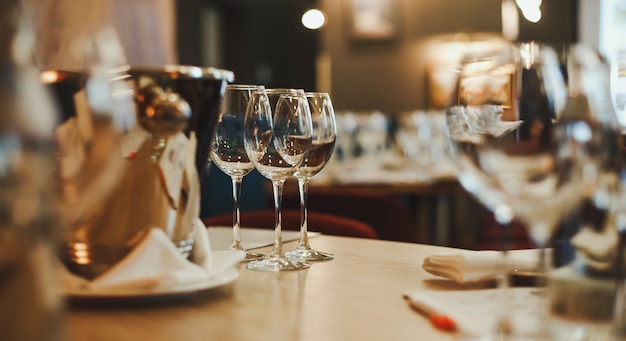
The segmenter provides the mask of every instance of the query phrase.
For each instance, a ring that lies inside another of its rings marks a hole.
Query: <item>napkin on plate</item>
[[[106,272],[91,281],[71,274],[67,270],[62,276],[62,287],[67,289],[104,290],[126,289],[163,290],[182,284],[205,281],[209,281],[240,261],[246,256],[243,252],[228,250],[212,251],[206,227],[197,218],[194,222],[195,228],[193,262],[183,257],[161,228],[152,228],[133,250],[122,260]]]
[[[457,253],[434,255],[425,257],[422,265],[423,269],[432,274],[446,278],[460,284],[494,279],[498,275],[499,268],[503,263],[502,252],[498,251],[476,251],[464,250]],[[506,260],[509,270],[531,270],[537,267],[538,261],[538,250],[533,249],[531,250],[516,250],[508,251]]]

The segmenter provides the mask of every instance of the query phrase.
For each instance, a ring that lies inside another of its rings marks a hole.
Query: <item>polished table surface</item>
[[[307,270],[275,273],[251,271],[240,265],[240,278],[233,283],[199,293],[185,299],[156,303],[135,303],[122,306],[85,304],[69,306],[67,317],[67,331],[70,341],[127,340],[169,341],[174,340],[316,340],[453,340],[455,335],[436,330],[423,316],[411,309],[401,296],[405,291],[429,287],[424,280],[435,278],[420,268],[425,255],[450,252],[450,248],[418,244],[320,235],[311,239],[312,247],[335,254],[335,260],[317,263]],[[285,250],[293,249],[295,242],[285,243]],[[269,253],[270,247],[258,250]]]

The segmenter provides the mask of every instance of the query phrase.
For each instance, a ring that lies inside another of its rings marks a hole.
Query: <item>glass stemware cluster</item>
[[[607,151],[617,151],[616,121],[607,111],[592,105],[606,99],[598,98],[598,92],[590,88],[592,74],[601,72],[591,64],[597,64],[583,46],[573,46],[567,53],[567,67],[565,72],[557,53],[550,46],[534,43],[525,43],[518,45],[506,44],[493,49],[466,56],[459,67],[456,91],[446,110],[449,133],[458,167],[460,184],[493,212],[498,221],[505,224],[516,218],[528,227],[531,238],[542,251],[537,271],[541,279],[546,279],[550,266],[545,251],[563,219],[573,213],[601,187],[606,175],[615,170],[603,158]],[[500,333],[511,333],[510,322],[506,316],[500,321]],[[540,328],[539,333],[547,333],[547,328]]]
[[[325,93],[306,93],[301,89],[266,89],[261,85],[227,85],[221,116],[213,140],[211,151],[211,157],[218,167],[232,178],[234,207],[233,218],[233,242],[230,249],[243,250],[240,235],[239,195],[243,176],[255,169],[272,182],[275,210],[275,235],[273,250],[269,255],[253,254],[247,251],[247,269],[266,271],[276,271],[305,269],[311,267],[306,261],[328,260],[334,258],[331,254],[315,251],[310,247],[307,232],[307,189],[310,178],[321,170],[328,161],[333,151],[336,135],[335,117],[329,95]],[[284,252],[282,238],[282,192],[285,181],[292,176],[297,176],[301,195],[302,218],[300,230],[300,239],[296,249],[288,253]]]

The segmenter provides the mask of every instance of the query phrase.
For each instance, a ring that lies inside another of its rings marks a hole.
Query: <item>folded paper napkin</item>
[[[506,290],[494,289],[466,290],[443,290],[439,291],[427,290],[411,290],[403,293],[403,297],[411,307],[431,320],[436,327],[442,327],[437,324],[438,318],[445,317],[454,328],[441,328],[449,331],[455,331],[461,334],[486,337],[488,333],[495,331],[497,327],[498,317],[507,314],[510,320],[511,326],[515,335],[530,335],[540,328],[543,308],[542,299],[545,294],[542,288],[526,287],[517,287]]]
[[[73,290],[79,289],[96,291],[125,290],[166,290],[181,284],[209,281],[245,258],[244,252],[229,250],[212,251],[206,228],[198,218],[194,223],[195,239],[193,255],[194,262],[191,262],[181,255],[164,231],[159,228],[152,228],[137,246],[122,260],[105,273],[90,281],[72,274],[67,271],[61,276],[62,288]]]
[[[422,267],[429,273],[449,279],[460,284],[494,279],[498,273],[499,267],[503,265],[502,251],[476,251],[464,250],[457,253],[449,254],[432,255],[425,257]],[[537,267],[539,259],[539,250],[535,249],[529,250],[513,250],[506,253],[507,257],[506,260],[509,270],[531,270]]]

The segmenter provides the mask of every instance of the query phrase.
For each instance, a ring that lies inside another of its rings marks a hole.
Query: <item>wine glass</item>
[[[310,178],[322,170],[330,158],[334,149],[336,137],[336,128],[335,117],[331,100],[328,93],[312,92],[307,92],[306,95],[311,111],[311,119],[313,128],[312,133],[312,145],[304,160],[296,172],[295,175],[298,181],[301,209],[301,217],[300,236],[298,244],[296,248],[286,253],[287,257],[301,261],[319,261],[330,260],[335,257],[331,254],[311,249],[308,237],[308,226],[307,197]]]
[[[246,112],[244,131],[244,137],[245,149],[256,168],[261,174],[272,182],[276,219],[274,245],[270,255],[261,260],[256,260],[248,263],[247,268],[252,270],[271,271],[297,270],[309,268],[311,264],[288,259],[284,254],[282,239],[282,191],[285,180],[294,175],[311,146],[311,134],[312,128],[310,111],[304,90],[298,89],[267,89],[253,93],[251,101]]]
[[[111,267],[129,252],[131,246],[113,243],[103,235],[115,234],[119,227],[110,229],[107,218],[119,216],[111,213],[110,202],[119,201],[117,190],[121,187],[128,170],[128,162],[125,156],[126,138],[136,127],[136,116],[133,100],[133,88],[129,81],[124,52],[114,29],[106,25],[83,35],[78,35],[72,43],[76,45],[76,56],[82,68],[76,71],[48,69],[41,72],[40,79],[53,93],[61,109],[61,119],[55,131],[58,181],[60,186],[61,198],[58,202],[64,224],[68,227],[64,230],[60,247],[62,260],[70,271],[90,280]]]
[[[580,129],[579,133],[585,138],[589,161],[587,165],[585,180],[592,183],[580,209],[559,231],[559,237],[553,251],[556,267],[550,272],[548,298],[549,317],[548,322],[550,336],[555,340],[589,340],[612,339],[614,308],[619,300],[615,295],[620,290],[614,286],[624,280],[619,271],[624,259],[619,250],[608,253],[596,252],[607,247],[619,248],[621,230],[617,210],[621,200],[621,180],[623,176],[621,151],[623,147],[621,127],[613,106],[610,93],[609,66],[605,59],[595,50],[583,44],[575,44],[566,49],[562,59],[566,62],[568,89],[563,114],[572,122],[569,127]],[[609,236],[603,240],[597,240],[597,236]],[[591,245],[594,251],[588,250]]]
[[[540,279],[544,280],[549,266],[544,252],[561,220],[579,207],[597,180],[594,175],[597,164],[595,157],[590,151],[598,132],[592,121],[580,116],[581,107],[566,109],[566,84],[556,52],[548,46],[534,43],[525,43],[520,45],[508,45],[468,56],[459,68],[459,76],[454,96],[446,110],[449,132],[459,169],[459,180],[463,186],[493,212],[499,222],[506,223],[516,218],[525,224],[533,241],[540,250],[540,261],[536,270]],[[503,316],[499,325],[501,333],[518,333],[508,316]],[[531,333],[541,337],[546,331],[542,317],[538,317],[536,330]]]
[[[265,86],[257,85],[228,84],[226,86],[219,116],[210,148],[210,157],[217,167],[231,178],[232,182],[233,206],[233,225],[231,250],[239,250],[244,251],[246,255],[244,261],[248,261],[261,258],[265,255],[245,250],[241,242],[240,227],[240,196],[243,177],[248,174],[254,169],[254,165],[249,159],[244,146],[244,122],[247,106],[252,94],[259,90],[263,90]]]

